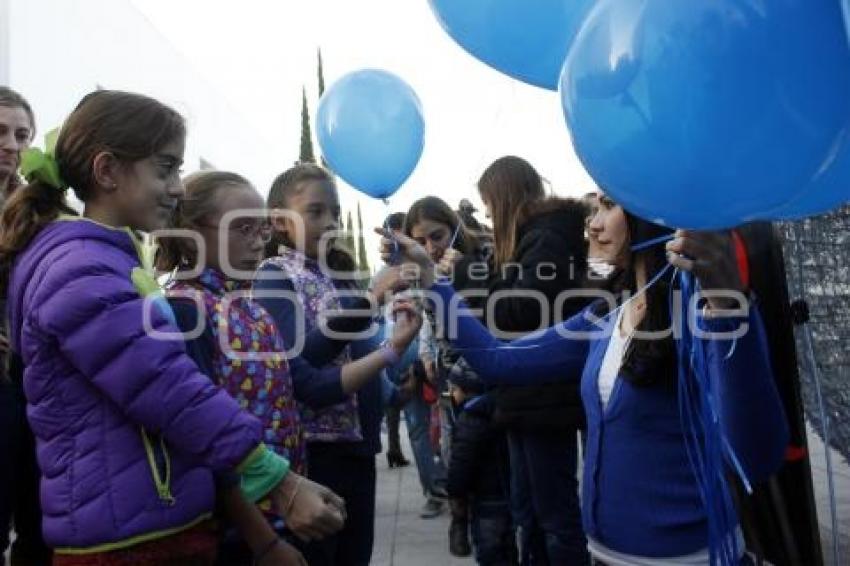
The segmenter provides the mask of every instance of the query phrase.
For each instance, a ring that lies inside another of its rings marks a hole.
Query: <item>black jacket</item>
[[[517,230],[517,244],[511,262],[493,273],[489,286],[492,315],[488,320],[491,329],[503,332],[526,333],[536,330],[544,323],[550,326],[575,314],[587,305],[587,298],[574,298],[558,301],[558,297],[566,290],[581,288],[587,268],[584,232],[586,210],[580,202],[566,199],[549,198],[539,203],[531,209],[526,219]],[[563,376],[552,375],[552,385],[525,387],[502,387],[496,393],[495,421],[511,430],[559,433],[573,431],[584,426],[584,413],[579,392],[579,375],[573,383],[563,384]],[[498,291],[535,292],[546,298],[542,306],[538,300],[527,296],[493,296]]]
[[[493,398],[487,393],[467,403],[458,416],[453,429],[451,458],[448,471],[447,491],[451,498],[465,498],[471,496],[479,501],[506,501],[509,496],[509,463],[507,441],[504,431],[495,426],[491,420],[494,409]]]
[[[538,300],[528,297],[503,297],[495,301],[493,316],[488,322],[501,331],[526,333],[539,329],[544,317],[548,319],[547,327],[567,318],[585,306],[587,300],[568,300],[555,313],[556,299],[563,291],[580,287],[587,269],[586,254],[587,245],[584,238],[585,208],[580,202],[555,198],[545,200],[534,208],[526,221],[517,230],[516,247],[510,262],[492,273],[489,286],[490,296],[499,291],[536,291],[545,296],[548,304],[541,306]]]

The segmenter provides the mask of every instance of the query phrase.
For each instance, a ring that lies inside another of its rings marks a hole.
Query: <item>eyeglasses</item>
[[[271,241],[273,233],[273,229],[270,222],[264,221],[257,223],[231,223],[229,227],[230,232],[234,232],[247,241],[252,241],[259,238],[263,243],[267,243]],[[198,226],[215,229],[219,229],[220,225],[206,224],[200,224],[199,222]]]

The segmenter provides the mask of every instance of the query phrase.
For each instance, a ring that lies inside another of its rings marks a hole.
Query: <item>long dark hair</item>
[[[95,186],[92,165],[94,159],[100,152],[111,152],[120,161],[128,164],[151,156],[168,144],[186,135],[184,120],[176,111],[149,97],[131,93],[101,90],[91,93],[84,97],[63,125],[55,147],[55,156],[61,177],[81,201],[85,202],[90,198]],[[42,181],[35,181],[15,191],[4,208],[0,222],[0,292],[6,293],[13,261],[38,233],[61,214],[77,214],[66,203],[64,191]]]
[[[457,230],[457,236],[452,247],[468,256],[479,250],[480,245],[478,240],[464,224],[456,212],[444,201],[438,197],[428,196],[416,201],[407,212],[404,225],[404,234],[411,237],[413,227],[422,220],[428,220],[448,226],[453,235]]]
[[[674,386],[677,374],[677,358],[674,339],[671,333],[661,339],[642,339],[635,337],[630,343],[624,355],[621,369],[623,377],[635,385],[646,386],[655,385]],[[615,271],[609,280],[607,287],[614,293],[628,292],[633,295],[638,290],[634,265],[639,261],[644,262],[648,281],[666,267],[668,262],[664,245],[660,244],[644,250],[631,253],[627,268]],[[670,328],[672,323],[669,300],[673,284],[671,275],[665,275],[646,291],[646,313],[635,329],[644,332],[659,332]],[[628,245],[638,244],[672,233],[671,229],[644,220],[624,210],[628,232]],[[597,314],[606,314],[607,305],[600,303]]]
[[[494,268],[497,270],[512,259],[517,243],[517,230],[527,216],[529,207],[544,199],[546,195],[542,178],[533,166],[524,159],[514,156],[505,156],[494,161],[483,173],[478,182],[478,189],[481,196],[489,205],[493,226],[494,248]]]

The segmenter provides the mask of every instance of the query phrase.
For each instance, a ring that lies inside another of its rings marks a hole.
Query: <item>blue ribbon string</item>
[[[742,467],[721,426],[715,393],[708,369],[707,353],[704,341],[695,339],[687,325],[683,325],[681,338],[677,343],[679,363],[679,380],[678,397],[687,454],[705,506],[708,520],[710,561],[712,565],[718,564],[731,566],[738,563],[740,553],[736,533],[737,517],[725,471],[725,462],[729,462],[742,481],[747,491],[751,493],[751,486]],[[685,272],[679,272],[679,279],[682,295],[682,304],[697,308],[692,299],[700,289],[693,275]],[[734,346],[726,358],[734,353]]]
[[[630,249],[633,253],[647,249],[661,243],[665,243],[674,239],[675,235],[671,233],[636,244],[630,247]]]

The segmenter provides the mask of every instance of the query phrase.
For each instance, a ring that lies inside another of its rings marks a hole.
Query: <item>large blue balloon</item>
[[[333,171],[358,190],[372,197],[387,198],[403,184],[414,170],[422,154],[424,143],[424,121],[420,101],[411,87],[396,75],[382,70],[364,69],[347,74],[338,80],[325,92],[320,101],[317,114],[317,135],[323,154]]]
[[[470,54],[503,73],[530,84],[557,91],[558,78],[572,38],[593,0],[429,0],[432,10],[447,33]]]
[[[823,214],[850,202],[850,128],[848,128],[840,144],[836,144],[832,159],[821,172],[817,174],[804,193],[775,210],[770,211],[765,217],[771,220],[796,220],[815,215]]]
[[[850,116],[850,52],[838,1],[826,0],[603,0],[593,9],[574,40],[563,69],[560,86],[563,109],[578,156],[599,185],[627,209],[640,216],[671,226],[708,229],[726,227],[759,218],[803,192],[828,162]]]

